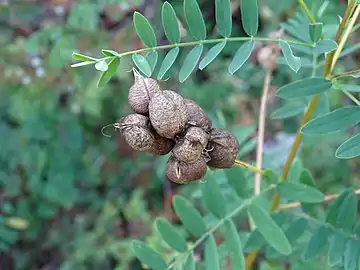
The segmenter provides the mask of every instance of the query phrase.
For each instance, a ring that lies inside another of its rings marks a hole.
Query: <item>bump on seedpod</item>
[[[133,68],[134,78],[134,84],[130,87],[128,95],[128,102],[133,111],[139,114],[147,115],[149,111],[148,108],[150,100],[157,92],[161,91],[160,87],[158,83],[155,79],[149,78],[145,78],[134,69]]]
[[[184,184],[189,183],[193,181],[199,180],[205,176],[207,170],[207,166],[205,160],[201,157],[193,163],[186,163],[178,161],[174,156],[170,156],[169,160],[167,161],[166,168],[166,174],[170,181],[179,184]]]
[[[151,123],[153,127],[159,135],[166,138],[173,139],[175,135],[181,132],[184,128],[187,122],[188,118],[186,107],[183,97],[175,92],[170,90],[162,90],[164,91],[157,92],[150,101],[149,106],[149,115]]]
[[[143,152],[148,151],[151,149],[155,139],[150,127],[150,122],[148,117],[138,114],[130,114],[120,120],[119,128],[129,146],[137,151]]]
[[[196,127],[192,126],[187,129],[185,134],[184,139],[189,141],[193,143],[199,143],[202,147],[202,149],[204,149],[208,143],[209,135],[204,130],[199,127]]]
[[[188,140],[184,139],[186,140],[179,141],[175,146],[172,151],[174,157],[178,160],[182,162],[189,163],[195,162],[196,160],[200,158],[201,154],[202,154],[203,148],[200,143],[196,142],[192,142]]]
[[[211,128],[212,124],[212,123],[205,111],[194,101],[189,99],[185,99],[185,103],[187,108],[188,116],[188,122],[193,125],[199,127],[204,130],[207,131]]]
[[[209,142],[207,147],[209,150],[208,155],[209,153],[211,160],[207,162],[209,166],[213,168],[231,168],[235,162],[236,156],[239,150],[239,144],[236,138],[232,133],[225,129],[213,128],[210,132],[210,137]]]
[[[153,130],[154,138],[154,142],[149,152],[150,153],[154,155],[158,155],[159,156],[168,154],[174,147],[175,145],[175,141],[167,138],[162,137],[154,131]]]

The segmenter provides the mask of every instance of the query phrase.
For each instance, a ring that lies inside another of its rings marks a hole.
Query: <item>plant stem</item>
[[[345,77],[353,75],[360,75],[360,69],[356,69],[358,70],[355,70],[344,72],[337,74],[332,75],[332,76],[329,78],[334,79],[342,77]]]
[[[254,166],[240,160],[235,160],[234,164],[237,165],[238,165],[251,171],[258,174],[264,174],[264,172],[260,169]]]
[[[311,23],[314,24],[316,23],[316,21],[314,17],[306,3],[305,4],[304,0],[298,0],[299,3],[302,8],[308,17]]]
[[[360,101],[350,93],[349,92],[345,90],[340,90],[350,99],[358,106],[360,106]]]

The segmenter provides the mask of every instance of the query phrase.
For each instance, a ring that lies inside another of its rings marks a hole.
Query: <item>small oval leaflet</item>
[[[109,62],[107,71],[101,73],[97,86],[100,87],[104,86],[111,78],[115,73],[116,72],[118,67],[120,64],[120,58],[118,57],[113,57],[111,61]]]
[[[206,29],[204,20],[199,6],[196,0],[184,0],[184,13],[187,24],[190,32],[193,37],[198,40],[205,40],[206,38]]]
[[[156,37],[153,29],[146,17],[145,17],[140,13],[136,11],[135,11],[133,16],[133,20],[136,32],[142,41],[145,46],[150,47],[155,47],[157,44]]]
[[[167,269],[167,265],[159,253],[156,252],[148,246],[143,242],[142,241],[134,240],[132,243],[133,249],[136,257],[143,263],[150,267],[151,269],[156,270],[165,270]]]
[[[248,1],[250,0],[241,1],[241,15],[243,27],[246,33],[250,36],[254,36],[257,34],[259,22],[258,23],[259,18],[258,11],[258,0],[254,0]]]
[[[306,105],[302,103],[288,103],[290,104],[285,104],[285,105],[279,108],[272,112],[271,117],[271,119],[277,119],[275,120],[284,119],[295,116],[301,113],[303,113],[306,108]]]
[[[230,37],[232,30],[232,16],[231,9],[230,0],[215,0],[216,21],[218,28],[219,33],[224,37]]]
[[[190,51],[186,57],[183,63],[179,73],[179,80],[181,83],[185,81],[190,75],[193,71],[197,65],[200,59],[203,49],[203,45],[201,44],[199,44]]]
[[[342,159],[349,159],[354,158],[360,156],[360,133],[350,138],[340,145],[338,149],[336,150],[335,155],[337,158]]]
[[[177,43],[180,42],[180,34],[177,17],[175,12],[174,9],[170,3],[166,1],[163,5],[162,8],[162,22],[165,33],[166,36],[169,41],[173,43]]]
[[[284,182],[279,184],[278,183],[277,189],[281,196],[291,200],[296,200],[307,203],[319,203],[324,201],[324,194],[315,188],[303,184],[291,182]]]
[[[205,261],[206,269],[209,270],[220,270],[220,267],[219,262],[220,262],[216,244],[216,242],[213,235],[211,234],[210,234],[207,239],[205,243]]]
[[[165,242],[172,248],[177,251],[181,253],[187,251],[187,245],[186,241],[183,236],[181,236],[178,232],[166,219],[160,217],[156,219],[155,223],[158,230],[158,231]]]
[[[171,49],[166,55],[159,69],[157,79],[160,80],[164,77],[167,72],[172,66],[174,63],[175,62],[180,50],[179,47],[174,47],[176,48]]]
[[[229,66],[228,70],[230,74],[234,74],[235,72],[241,68],[248,59],[249,58],[254,47],[255,43],[253,40],[252,40],[243,44],[237,51],[234,56],[232,61]]]
[[[288,65],[293,71],[297,73],[301,67],[301,61],[300,57],[296,57],[293,53],[289,44],[286,42],[281,41],[279,44],[284,56],[285,60]]]
[[[200,62],[199,67],[200,70],[202,70],[212,62],[221,52],[224,48],[226,44],[226,42],[224,41],[213,46],[208,52],[205,56]]]
[[[152,70],[147,60],[143,55],[137,54],[133,54],[132,57],[132,59],[134,63],[138,68],[145,76],[150,77],[152,72]]]

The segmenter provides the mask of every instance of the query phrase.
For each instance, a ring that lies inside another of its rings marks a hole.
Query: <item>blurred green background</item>
[[[101,57],[101,49],[110,49],[122,52],[137,49],[142,46],[132,26],[132,14],[136,9],[149,18],[153,25],[160,45],[167,44],[161,24],[160,9],[163,1],[154,0],[0,0],[0,206],[0,269],[58,269],[65,270],[98,269],[135,270],[144,267],[134,258],[130,243],[131,239],[143,239],[160,252],[166,252],[151,224],[155,217],[163,216],[174,223],[178,222],[171,209],[171,199],[174,194],[180,193],[196,199],[198,184],[181,187],[171,183],[165,178],[164,167],[167,156],[158,158],[132,151],[117,132],[108,127],[107,131],[111,138],[102,135],[101,128],[116,121],[130,112],[127,102],[127,92],[133,81],[130,58],[122,62],[114,78],[104,88],[97,88],[98,73],[93,66],[71,68],[73,51]],[[199,103],[211,116],[214,127],[227,127],[235,133],[241,145],[239,158],[251,163],[255,160],[256,130],[263,80],[265,72],[257,60],[259,50],[265,45],[259,44],[247,64],[232,77],[226,70],[239,44],[232,43],[207,69],[195,72],[183,85],[177,81],[180,66],[190,48],[183,49],[179,60],[161,84],[165,88],[175,90]],[[359,186],[358,160],[344,161],[334,158],[334,150],[348,135],[339,134],[321,139],[306,138],[302,151],[295,165],[309,168],[323,192],[335,192],[344,186]],[[285,121],[267,121],[265,138],[265,167],[280,169],[285,160],[299,121],[295,116]],[[296,16],[300,10],[295,0],[261,0],[260,5],[260,36],[280,29],[280,23]],[[268,115],[281,104],[273,94],[279,86],[310,74],[312,70],[306,66],[297,75],[279,60],[279,65],[273,75],[268,103]],[[336,26],[347,1],[320,1],[307,1],[314,11],[321,12],[321,21]],[[214,0],[199,0],[210,38],[218,37],[215,26]],[[233,3],[233,36],[243,36],[238,0]],[[356,54],[341,60],[337,71],[351,70],[359,67]],[[329,109],[349,103],[338,91],[329,96]],[[236,177],[236,172],[230,169],[230,173],[217,172],[219,184],[227,177]],[[171,1],[182,21],[182,0]],[[244,184],[244,192],[251,190],[252,181]],[[349,43],[356,44],[359,36],[354,34]],[[160,59],[164,58],[164,51],[160,51]]]

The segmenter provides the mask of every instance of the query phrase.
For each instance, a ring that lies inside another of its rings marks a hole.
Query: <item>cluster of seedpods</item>
[[[155,79],[144,77],[134,69],[134,82],[128,92],[128,103],[134,112],[122,118],[115,126],[119,129],[128,145],[136,151],[147,152],[153,155],[164,155],[171,153],[166,164],[166,174],[170,181],[180,184],[184,184],[201,179],[206,175],[207,167],[219,169],[232,167],[239,149],[239,144],[235,136],[226,129],[212,128],[212,123],[205,111],[194,101],[183,97],[179,94],[171,90],[162,90]]]

